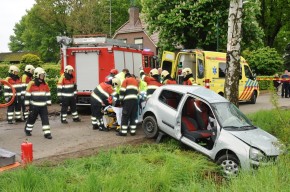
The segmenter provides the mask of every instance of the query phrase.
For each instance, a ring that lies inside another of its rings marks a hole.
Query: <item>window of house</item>
[[[143,49],[143,38],[135,38],[134,40],[134,44],[139,45],[139,48],[142,49]]]
[[[183,95],[182,93],[181,95],[181,93],[169,90],[163,90],[160,95],[159,98],[160,101],[166,105],[174,109],[177,109]]]
[[[127,43],[127,39],[118,39],[124,43]]]

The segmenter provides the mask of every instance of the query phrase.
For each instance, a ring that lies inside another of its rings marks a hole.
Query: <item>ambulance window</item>
[[[159,97],[159,101],[172,108],[177,109],[183,95],[183,94],[173,91],[169,90],[163,90],[160,95]]]
[[[250,70],[249,66],[245,65],[244,64],[245,75],[247,78],[252,79],[253,79],[253,76]]]
[[[219,63],[219,73],[218,71],[219,75],[219,78],[225,78],[226,70],[226,63]]]
[[[198,78],[204,78],[204,64],[203,60],[199,59],[198,60]]]

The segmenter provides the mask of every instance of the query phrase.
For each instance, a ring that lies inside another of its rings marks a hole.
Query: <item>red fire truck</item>
[[[100,82],[104,81],[106,76],[109,75],[111,69],[116,68],[119,72],[126,68],[135,75],[139,77],[139,72],[142,67],[147,74],[151,69],[156,67],[154,52],[141,50],[138,45],[131,44],[127,44],[120,40],[107,38],[106,36],[76,36],[72,38],[66,37],[57,37],[57,41],[61,44],[61,72],[62,74],[66,65],[70,65],[75,68],[74,74],[76,78],[77,88],[77,105],[90,105],[90,95],[92,91]]]

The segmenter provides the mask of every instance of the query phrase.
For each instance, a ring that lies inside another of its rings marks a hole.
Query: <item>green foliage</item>
[[[84,35],[101,33],[104,34],[114,33],[118,28],[128,20],[128,10],[130,2],[127,0],[113,0],[111,6],[111,23],[110,20],[110,1],[106,0],[100,0],[96,1],[86,0],[79,1],[71,0],[64,1],[56,0],[38,0],[31,10],[27,11],[26,15],[22,17],[21,21],[14,26],[14,35],[10,36],[10,40],[9,47],[11,51],[36,51],[40,54],[43,61],[46,62],[57,62],[59,59],[59,53],[60,47],[56,40],[56,36],[69,36],[85,34]],[[136,0],[134,5],[139,5],[140,1]],[[110,22],[111,24],[111,30],[110,27]]]
[[[36,55],[32,54],[27,54],[23,56],[22,56],[21,60],[20,71],[24,71],[25,67],[25,66],[29,64],[34,66],[36,69],[36,67],[40,67],[43,63],[40,58]]]
[[[283,70],[283,60],[282,58],[277,52],[274,48],[264,47],[251,52],[244,52],[245,59],[246,59],[251,67],[251,69],[253,69],[257,75],[272,75]]]
[[[281,43],[281,41],[283,42],[284,37],[289,37],[289,29],[290,11],[289,13],[290,5],[289,0],[281,0],[277,1],[269,0],[260,0],[261,4],[261,13],[263,13],[258,16],[258,21],[264,32],[265,36],[264,40],[265,46],[274,47],[275,44],[277,46],[277,50],[281,50],[286,46],[287,42],[285,43]],[[287,32],[288,30],[288,35],[283,31]],[[280,35],[281,36],[277,39],[278,35]],[[278,47],[281,45],[282,49]]]
[[[285,51],[283,59],[284,59],[284,64],[285,68],[289,70],[290,68],[290,44],[289,42],[285,48]]]
[[[88,191],[134,191],[138,192],[149,191],[158,191],[162,192],[173,191],[214,191],[229,192],[258,191],[261,189],[268,191],[287,191],[289,182],[289,154],[284,156],[280,156],[279,161],[271,166],[262,167],[257,170],[247,171],[241,171],[239,175],[235,178],[228,180],[223,179],[218,172],[217,166],[202,155],[193,151],[180,150],[176,142],[169,141],[161,144],[144,144],[140,146],[126,146],[99,152],[97,156],[85,158],[68,160],[63,163],[59,163],[55,166],[49,162],[40,166],[31,165],[26,168],[0,174],[0,191],[9,191],[13,192],[24,191],[65,191],[69,192]]]
[[[176,46],[187,48],[202,48],[206,50],[217,50],[217,39],[219,42],[219,51],[226,51],[227,38],[229,5],[229,0],[215,1],[209,0],[197,1],[199,2],[189,0],[185,1],[173,0],[169,2],[162,0],[142,0],[144,18],[151,32],[159,31],[159,46],[164,50],[169,50],[173,51]],[[242,27],[244,36],[242,44],[242,47],[246,48],[255,49],[262,46],[262,40],[263,34],[262,29],[257,25],[256,17],[260,12],[259,4],[251,1],[245,7]]]

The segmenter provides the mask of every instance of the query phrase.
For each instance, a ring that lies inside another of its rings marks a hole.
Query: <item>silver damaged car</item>
[[[233,104],[218,94],[204,87],[198,86],[174,85],[164,85],[156,90],[150,99],[148,99],[142,114],[143,121],[142,126],[147,138],[156,138],[159,142],[163,135],[168,135],[194,149],[204,154],[223,167],[223,172],[228,176],[237,174],[240,168],[247,169],[271,162],[276,160],[280,152],[277,138],[252,124],[250,120]]]

